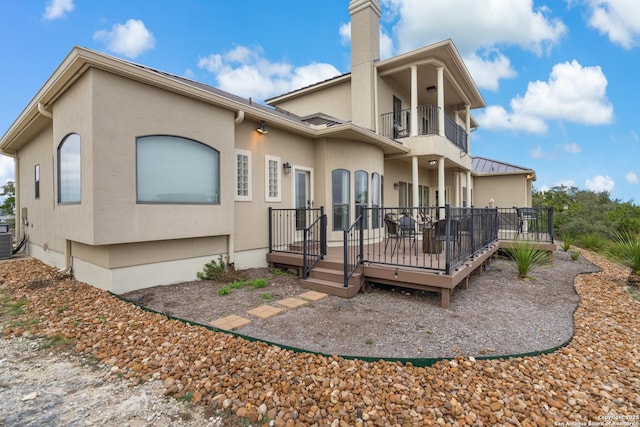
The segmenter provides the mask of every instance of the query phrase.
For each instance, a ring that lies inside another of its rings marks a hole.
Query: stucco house
[[[326,238],[329,246],[341,245],[344,231],[362,210],[390,206],[402,207],[485,206],[489,198],[500,199],[500,206],[531,206],[532,170],[491,171],[477,165],[471,153],[471,132],[478,126],[471,113],[486,104],[451,39],[385,60],[379,60],[379,20],[381,12],[378,0],[351,0],[352,72],[268,100],[265,106],[200,83],[80,47],[74,47],[0,140],[0,152],[16,159],[16,223],[28,238],[28,253],[48,264],[71,270],[78,280],[118,293],[149,286],[194,279],[205,263],[223,254],[237,268],[265,266],[270,245],[270,209],[303,209],[323,206],[327,215]],[[366,226],[384,232],[384,224],[374,218]]]

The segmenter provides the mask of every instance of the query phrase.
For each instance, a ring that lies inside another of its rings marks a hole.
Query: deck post
[[[273,253],[273,228],[272,207],[268,207],[268,233],[269,249],[269,253]]]
[[[445,207],[446,232],[445,249],[445,270],[447,275],[450,275],[451,271],[451,224],[450,209],[450,205],[446,204]]]
[[[320,225],[321,227],[320,236],[321,240],[320,244],[321,256],[323,260],[327,253],[327,219],[324,212],[324,206],[321,206],[320,209],[321,221]]]

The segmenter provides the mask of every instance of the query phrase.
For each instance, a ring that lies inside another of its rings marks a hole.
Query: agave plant
[[[511,245],[504,250],[510,258],[515,262],[518,272],[518,277],[523,278],[527,278],[530,272],[534,269],[542,265],[548,264],[550,261],[550,257],[547,251],[536,248],[530,242],[514,241]]]
[[[636,284],[640,283],[640,235],[630,232],[622,232],[616,234],[610,246],[608,251],[611,256],[631,268],[632,271],[629,279],[629,283]]]

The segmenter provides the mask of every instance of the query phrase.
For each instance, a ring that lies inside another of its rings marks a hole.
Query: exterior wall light
[[[267,134],[268,132],[265,121],[262,121],[260,125],[256,130],[258,133],[263,134]]]
[[[399,182],[395,182],[393,185],[395,190],[398,190],[400,186],[400,183]]]
[[[283,165],[283,169],[285,174],[289,174],[291,172],[291,168],[292,168],[291,164],[287,162],[286,161]]]
[[[426,87],[426,91],[429,93],[432,93],[437,91],[437,86],[433,85]]]

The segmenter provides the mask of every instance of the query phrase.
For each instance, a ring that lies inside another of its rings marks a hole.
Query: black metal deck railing
[[[381,215],[383,219],[383,228],[363,230],[365,246],[364,247],[363,262],[428,269],[442,271],[448,274],[470,257],[498,240],[497,227],[497,210],[486,208],[453,208],[446,207],[400,207],[369,209],[369,214]]]
[[[345,287],[351,276],[361,264],[365,263],[418,268],[439,271],[448,274],[481,251],[500,240],[524,240],[553,243],[553,208],[456,208],[445,207],[379,207],[362,209],[362,214],[343,234],[344,273]],[[323,208],[317,209],[269,209],[269,251],[299,254],[304,257],[304,278],[312,266],[327,253],[326,215]],[[380,224],[380,227],[365,227],[364,224]]]
[[[327,218],[323,208],[295,209],[276,209],[269,207],[269,252],[281,252],[303,255],[303,278],[307,278],[308,272],[327,252],[327,245],[326,230]]]
[[[391,139],[399,139],[411,136],[411,109],[405,109],[395,113],[393,112],[381,114],[380,119],[380,134]],[[434,105],[421,105],[417,107],[418,120],[417,121],[417,135],[435,135],[439,134],[439,123],[438,116],[439,108]],[[467,153],[467,133],[463,127],[459,125],[449,116],[445,115],[445,137],[463,151]]]
[[[500,240],[511,240],[515,239],[520,240],[536,242],[543,242],[554,243],[554,213],[552,207],[514,207],[510,208],[498,208],[498,221],[499,227],[498,236]]]

